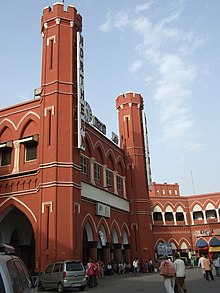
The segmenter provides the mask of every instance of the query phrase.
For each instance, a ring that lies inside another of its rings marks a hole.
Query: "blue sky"
[[[148,128],[151,160],[152,180],[158,182],[179,183],[182,195],[210,193],[220,191],[220,158],[219,154],[220,144],[220,102],[219,95],[220,47],[219,18],[220,0],[154,0],[150,1],[138,0],[113,0],[109,1],[97,0],[65,0],[65,6],[74,5],[83,18],[83,29],[85,56],[85,87],[86,99],[92,108],[93,114],[99,118],[107,127],[107,136],[111,137],[112,130],[118,134],[117,117],[117,112],[115,108],[115,99],[118,94],[130,91],[141,93],[144,99],[145,109],[148,120]],[[0,69],[0,108],[28,100],[33,98],[33,89],[40,86],[41,70],[41,48],[40,21],[43,8],[56,2],[47,0],[21,0],[19,1],[2,1],[1,6],[1,23],[0,30],[1,40]]]

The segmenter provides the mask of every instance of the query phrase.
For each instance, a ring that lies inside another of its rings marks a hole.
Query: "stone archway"
[[[82,258],[84,265],[89,261],[89,259],[92,255],[93,254],[91,250],[92,250],[94,242],[93,234],[91,226],[89,222],[87,222],[85,226],[83,231],[82,246]],[[96,245],[97,247],[97,242]]]
[[[0,222],[0,229],[1,241],[5,243],[13,246],[16,250],[16,254],[24,261],[31,272],[34,273],[35,263],[35,243],[34,232],[31,223],[25,214],[15,207],[10,207],[3,213],[5,217],[1,217]]]

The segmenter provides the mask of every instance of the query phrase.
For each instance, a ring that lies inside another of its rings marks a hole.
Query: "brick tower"
[[[152,225],[149,196],[148,191],[147,181],[146,150],[146,146],[144,142],[144,138],[143,115],[143,97],[139,94],[134,94],[129,92],[129,93],[119,95],[116,100],[116,107],[118,111],[119,128],[120,138],[120,147],[125,151],[127,171],[126,177],[127,179],[127,194],[130,204],[131,213],[130,214],[131,236],[132,242],[133,259],[137,257],[142,260],[146,260],[153,257],[152,240],[152,232],[151,234]]]
[[[74,7],[68,6],[67,11],[64,11],[63,3],[55,3],[52,8],[46,7],[43,12],[41,27],[43,41],[42,62],[41,101],[41,117],[43,117],[41,124],[42,141],[40,153],[42,157],[40,158],[41,164],[40,184],[41,202],[41,212],[40,234],[38,246],[41,259],[41,268],[46,263],[55,260],[81,257],[81,243],[80,234],[77,230],[80,226],[79,221],[81,187],[80,176],[81,169],[80,164],[80,149],[78,146],[78,117],[77,70],[77,37],[82,29],[82,19]]]

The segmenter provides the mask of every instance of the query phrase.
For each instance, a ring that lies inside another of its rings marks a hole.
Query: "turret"
[[[147,178],[147,160],[146,153],[147,155],[145,140],[144,126],[145,121],[143,113],[143,109],[144,105],[142,96],[140,94],[128,92],[129,93],[119,95],[116,100],[116,107],[118,111],[120,141],[120,145],[124,150],[127,169],[126,179],[127,177],[127,186],[126,184],[128,198],[130,202],[131,216],[130,216],[132,236],[132,242],[134,254],[132,258],[138,257],[143,260],[153,257],[153,253],[151,235],[151,229],[152,225]]]

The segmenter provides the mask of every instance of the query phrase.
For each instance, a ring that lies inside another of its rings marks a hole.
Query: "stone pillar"
[[[204,222],[204,224],[207,224],[206,211],[205,210],[201,211],[203,212]]]
[[[94,185],[95,185],[94,174],[94,166],[95,158],[92,157],[89,159],[90,163],[90,182]]]
[[[154,226],[154,220],[153,213],[151,213],[152,223]]]
[[[162,212],[163,225],[166,225],[165,216],[165,212]]]
[[[97,260],[97,249],[98,241],[90,241],[88,242],[89,246],[89,257],[95,260]]]
[[[120,243],[114,243],[114,250],[115,254],[114,252],[115,257],[115,261],[117,265],[118,265],[118,264],[121,260],[122,256],[121,249],[122,244]]]
[[[193,226],[194,225],[193,212],[190,212],[191,216],[191,220]]]
[[[20,145],[19,141],[15,141],[13,142],[14,146],[14,167],[12,173],[14,174],[19,172],[19,155]]]
[[[123,244],[125,252],[125,261],[131,264],[131,260],[130,249],[130,244]]]
[[[173,212],[174,224],[175,225],[177,225],[176,218],[176,212]]]
[[[103,187],[105,188],[109,187],[107,185],[107,179],[106,175],[107,165],[104,165],[102,166],[103,170]]]
[[[220,220],[219,216],[219,212],[218,209],[215,209],[217,217],[217,222],[219,222]]]
[[[117,171],[113,171],[113,176],[114,188],[114,192],[117,196],[118,195],[117,184],[117,176],[118,172]]]
[[[103,258],[104,265],[106,265],[111,261],[110,250],[111,244],[110,242],[106,242],[106,245],[102,247],[104,251],[104,260]]]
[[[188,225],[187,219],[186,212],[182,213],[184,214],[184,217],[185,225]]]
[[[126,177],[124,176],[122,177],[123,183],[123,188],[122,186],[123,190],[123,195],[126,199],[127,198],[126,193]]]

